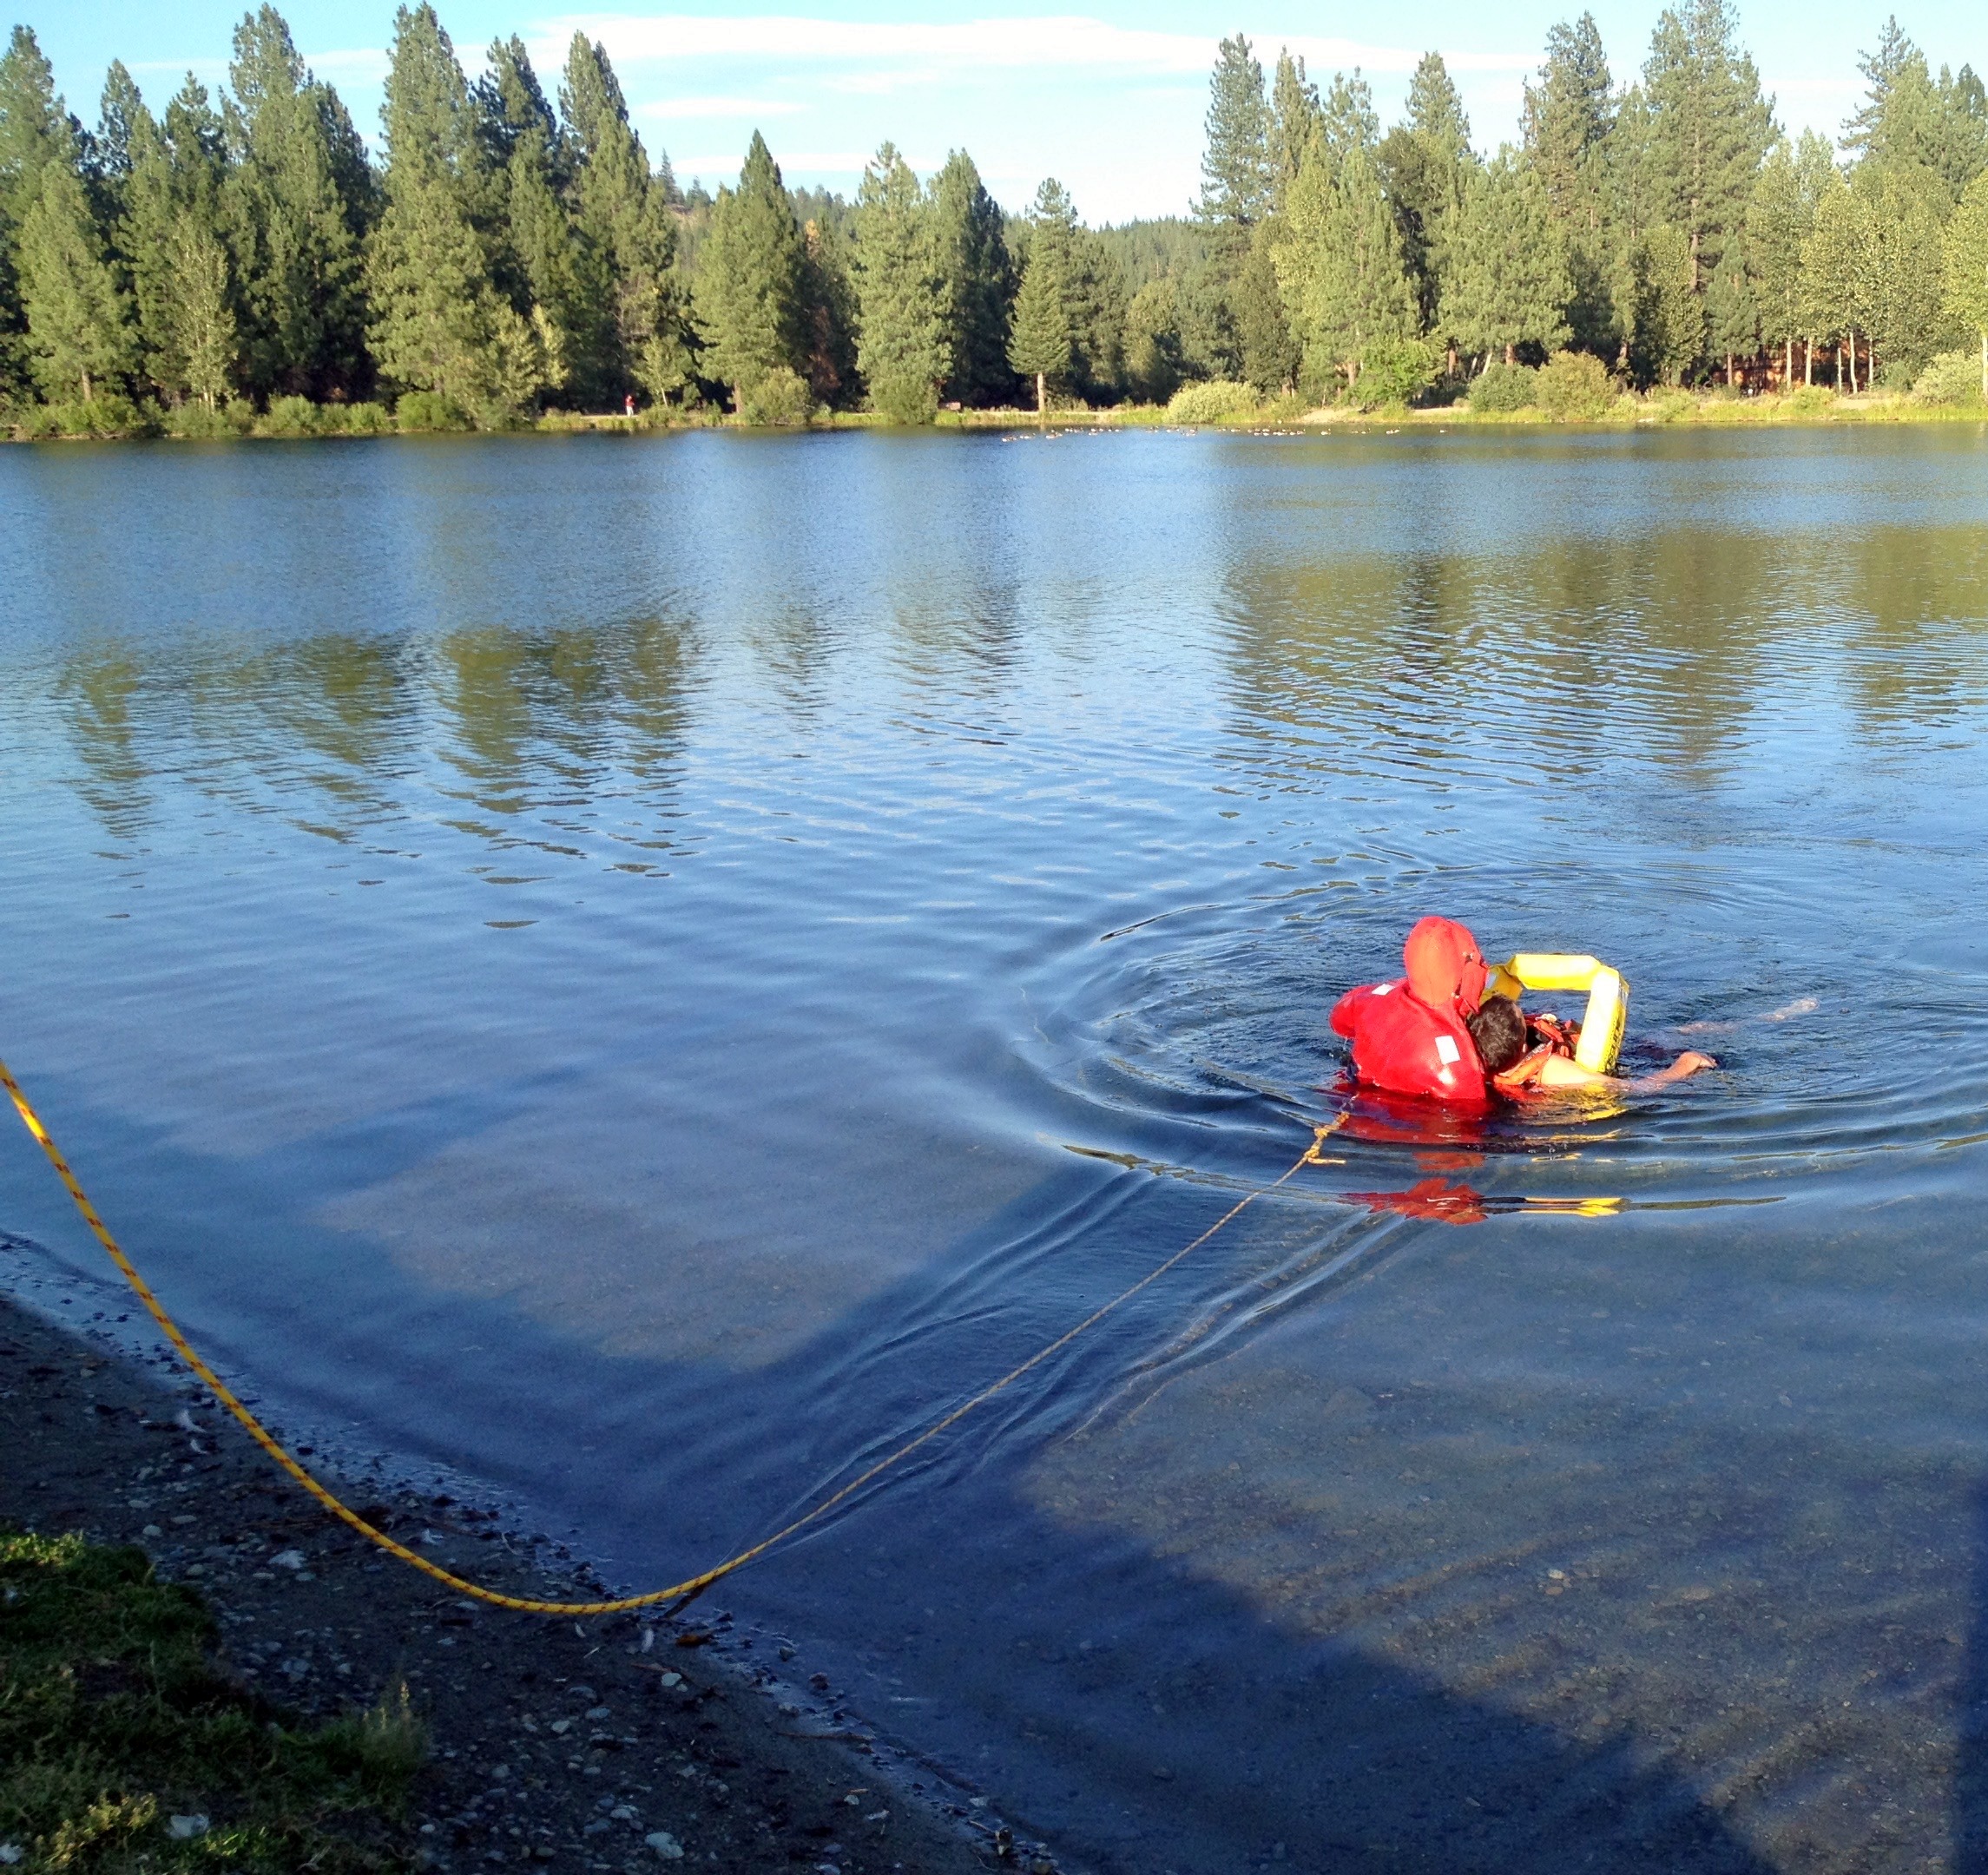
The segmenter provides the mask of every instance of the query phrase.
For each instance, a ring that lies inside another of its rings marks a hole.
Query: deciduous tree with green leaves
[[[1943,304],[1947,314],[1977,334],[1980,344],[1983,399],[1988,403],[1988,171],[1984,171],[1969,185],[1943,234]]]

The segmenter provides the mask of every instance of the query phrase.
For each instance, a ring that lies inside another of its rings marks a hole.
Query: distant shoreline
[[[1609,412],[1596,418],[1562,418],[1530,407],[1507,412],[1478,412],[1464,404],[1440,407],[1305,408],[1294,398],[1204,420],[1188,421],[1161,405],[1051,408],[1046,414],[1011,408],[941,411],[931,426],[903,426],[871,412],[837,412],[805,425],[757,425],[730,416],[704,413],[550,413],[536,422],[500,431],[402,429],[388,419],[377,424],[347,425],[335,406],[326,406],[323,424],[249,418],[233,430],[175,431],[170,418],[126,427],[37,433],[8,425],[4,439],[16,443],[346,441],[363,437],[648,435],[713,429],[768,433],[931,427],[944,431],[1138,430],[1215,431],[1240,434],[1513,429],[1616,432],[1657,428],[1820,428],[1874,424],[1988,424],[1988,407],[1926,404],[1896,392],[1840,396],[1823,388],[1823,395],[1737,397],[1715,392],[1623,395]]]

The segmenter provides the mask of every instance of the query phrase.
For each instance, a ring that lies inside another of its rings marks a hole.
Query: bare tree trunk
[[[1734,354],[1729,352],[1726,355],[1726,383],[1728,389],[1734,386]]]
[[[1981,334],[1982,372],[1982,389],[1984,402],[1988,404],[1988,328],[1984,328]]]
[[[1806,337],[1803,341],[1804,346],[1804,380],[1805,387],[1812,386],[1814,382],[1813,372],[1813,339]]]
[[[1037,410],[1039,424],[1046,425],[1045,373],[1038,371],[1036,374],[1036,385],[1037,396]]]
[[[1508,368],[1516,365],[1516,345],[1508,342],[1504,347],[1504,362]]]
[[[81,377],[83,401],[87,404],[93,401],[93,390],[89,373],[86,371],[82,373]]]

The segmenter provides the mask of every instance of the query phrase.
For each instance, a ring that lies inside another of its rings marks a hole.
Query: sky
[[[1090,224],[1187,212],[1197,191],[1208,75],[1221,36],[1242,30],[1269,70],[1281,45],[1302,55],[1321,89],[1335,69],[1360,67],[1386,123],[1399,114],[1409,74],[1425,49],[1441,51],[1463,95],[1480,148],[1517,136],[1523,81],[1538,64],[1547,29],[1579,8],[1578,0],[1515,0],[1494,9],[1461,0],[1427,0],[1410,16],[1351,5],[1300,6],[1293,0],[1120,0],[1067,14],[991,0],[795,0],[785,14],[713,0],[694,13],[632,3],[615,10],[557,12],[528,0],[437,0],[441,17],[473,76],[491,38],[523,36],[550,93],[574,30],[605,43],[651,158],[666,150],[681,182],[734,181],[753,129],[763,132],[789,183],[854,191],[866,160],[889,138],[922,175],[964,147],[999,201],[1020,209],[1045,175],[1060,178]],[[105,68],[121,56],[154,104],[162,104],[189,69],[212,88],[224,82],[230,36],[245,0],[54,0],[27,12],[74,112],[94,124]],[[1741,28],[1785,128],[1835,133],[1860,92],[1856,55],[1877,41],[1887,0],[1741,0]],[[347,100],[361,133],[374,141],[394,7],[388,0],[278,0],[306,60]],[[1908,3],[1899,22],[1932,61],[1988,72],[1988,11],[1976,0]],[[1618,82],[1640,68],[1659,8],[1656,0],[1596,0],[1593,8]]]

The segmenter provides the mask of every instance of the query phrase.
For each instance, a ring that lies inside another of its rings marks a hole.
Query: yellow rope
[[[299,1463],[197,1353],[105,1225],[63,1155],[4,1062],[0,1062],[0,1080],[28,1129],[50,1161],[83,1220],[172,1345],[218,1400],[277,1464],[333,1516],[385,1551],[456,1592],[495,1607],[557,1616],[593,1616],[623,1612],[693,1597],[803,1530],[1040,1365],[1205,1244],[1259,1197],[1283,1185],[1306,1164],[1320,1162],[1319,1148],[1340,1122],[1316,1126],[1310,1147],[1275,1181],[1248,1193],[1204,1232],[1138,1281],[1061,1336],[769,1536],[711,1569],[678,1583],[631,1596],[587,1602],[556,1602],[506,1595],[462,1578],[370,1524]]]

